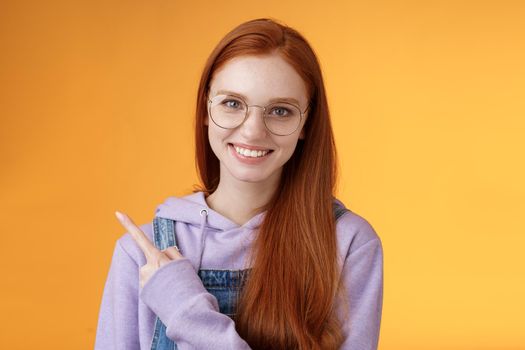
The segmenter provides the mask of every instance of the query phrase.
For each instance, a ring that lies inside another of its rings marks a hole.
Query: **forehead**
[[[266,103],[271,100],[277,98],[294,98],[298,100],[301,105],[305,105],[308,99],[306,85],[301,77],[290,64],[285,61],[280,55],[276,54],[271,55],[257,56],[242,56],[236,57],[228,61],[224,65],[214,72],[210,85],[210,93],[213,97],[219,90],[227,90],[245,95],[248,103]]]

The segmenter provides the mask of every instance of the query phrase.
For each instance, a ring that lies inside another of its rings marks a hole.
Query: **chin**
[[[236,166],[226,167],[227,174],[239,181],[250,183],[261,183],[271,181],[275,176],[279,176],[282,168],[272,169],[267,168],[263,169],[259,168],[249,169],[243,169]]]
[[[241,181],[251,183],[256,183],[263,182],[269,179],[269,176],[265,176],[259,172],[260,173],[252,174],[246,174],[248,173],[240,174],[231,174],[239,181]]]

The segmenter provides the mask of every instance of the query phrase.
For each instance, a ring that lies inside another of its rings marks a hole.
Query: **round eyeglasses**
[[[293,104],[285,102],[278,102],[267,105],[268,106],[249,105],[240,97],[229,95],[218,95],[208,100],[208,111],[209,115],[215,124],[220,127],[226,129],[232,129],[237,127],[244,123],[248,115],[248,107],[255,107],[263,108],[263,121],[268,131],[278,136],[286,136],[295,132],[298,128],[309,106],[302,113],[299,107]]]

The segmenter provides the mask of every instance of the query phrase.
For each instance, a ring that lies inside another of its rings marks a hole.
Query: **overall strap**
[[[177,245],[176,237],[175,232],[175,221],[170,219],[159,217],[155,217],[153,221],[154,235],[154,243],[157,248],[163,250],[169,247]]]
[[[153,218],[153,227],[154,231],[153,238],[154,244],[158,249],[163,250],[177,244],[175,230],[175,221],[166,218],[158,217]],[[166,327],[157,316],[156,318],[153,337],[152,339],[151,350],[176,350],[177,348],[176,344],[166,336]]]
[[[351,211],[345,207],[339,200],[335,199],[334,198],[333,207],[333,211],[335,219],[335,221],[339,220],[340,217],[347,212]]]

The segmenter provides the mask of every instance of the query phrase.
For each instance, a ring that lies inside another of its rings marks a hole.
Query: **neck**
[[[280,177],[280,172],[273,175],[265,181],[261,182],[251,182],[241,181],[228,176],[222,176],[216,191],[206,197],[206,201],[209,207],[234,222],[241,226],[248,221],[254,216],[263,211],[260,208],[268,203],[277,189]]]

